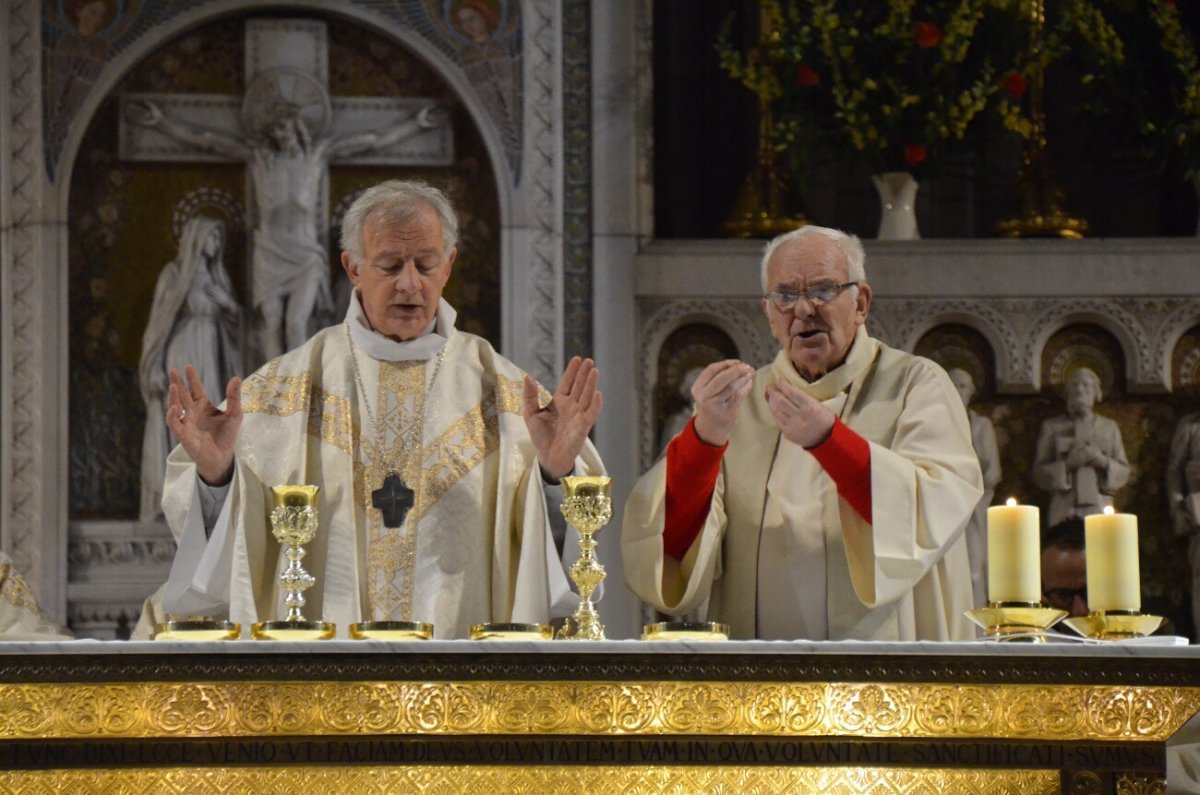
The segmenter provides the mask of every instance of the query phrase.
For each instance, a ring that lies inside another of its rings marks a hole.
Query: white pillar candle
[[[1118,610],[1141,612],[1137,517],[1132,514],[1116,513],[1108,506],[1102,514],[1096,514],[1085,517],[1085,532],[1088,606],[1091,611]]]
[[[988,549],[988,602],[1041,603],[1039,513],[1037,506],[1018,505],[1015,499],[1009,498],[1005,506],[992,506],[987,509]]]

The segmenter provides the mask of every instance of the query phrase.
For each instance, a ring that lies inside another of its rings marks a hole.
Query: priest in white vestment
[[[287,563],[270,529],[271,486],[288,483],[319,485],[319,528],[303,562],[317,584],[306,592],[305,618],[335,622],[341,635],[353,621],[386,620],[433,622],[436,638],[466,638],[471,624],[485,622],[545,622],[574,608],[562,561],[579,555],[553,530],[546,495],[565,474],[602,474],[602,465],[587,436],[601,408],[597,371],[591,360],[572,360],[553,398],[481,338],[455,329],[455,312],[441,297],[456,255],[457,218],[442,192],[423,183],[391,181],[365,191],[345,214],[342,262],[356,290],[345,322],[321,331],[302,346],[272,361],[243,382],[230,381],[223,409],[211,404],[191,367],[184,378],[173,372],[167,407],[168,422],[181,443],[169,458],[163,509],[180,546],[169,580],[143,621],[144,626],[166,613],[226,615],[243,625],[286,615],[277,575]],[[400,521],[380,508],[401,491],[412,506]]]
[[[665,614],[681,616],[706,607],[706,619],[728,623],[736,638],[795,639],[961,640],[973,636],[963,612],[974,605],[963,529],[982,493],[982,480],[964,407],[946,373],[935,363],[888,347],[868,335],[864,327],[871,299],[860,241],[837,230],[809,226],[772,240],[763,256],[763,309],[782,350],[771,364],[758,370],[734,359],[707,367],[692,389],[697,408],[692,422],[672,441],[664,458],[638,482],[627,504],[621,535],[626,581],[641,598]]]

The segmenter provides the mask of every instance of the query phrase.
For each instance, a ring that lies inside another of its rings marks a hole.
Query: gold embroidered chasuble
[[[70,640],[72,635],[53,621],[40,607],[34,594],[7,554],[0,552],[0,638],[7,641],[28,640]]]
[[[365,395],[360,395],[345,328],[341,325],[322,331],[302,347],[270,362],[242,384],[245,419],[237,443],[235,477],[222,512],[229,514],[228,538],[220,538],[220,519],[192,575],[191,592],[228,606],[230,619],[244,623],[280,617],[286,612],[276,577],[287,562],[269,530],[270,486],[286,483],[320,484],[318,537],[306,547],[305,568],[316,577],[316,585],[306,593],[305,617],[337,622],[339,634],[358,620],[412,620],[434,622],[436,637],[467,637],[470,624],[491,621],[541,622],[570,612],[575,604],[551,534],[537,458],[522,417],[522,372],[479,337],[454,330],[447,341],[443,361],[378,361],[356,350]],[[188,528],[199,521],[194,468],[181,448],[174,450],[169,463],[166,511],[171,527]],[[371,495],[393,470],[414,492],[414,505],[400,528],[386,528]],[[604,470],[590,443],[577,462],[578,472],[597,474]],[[569,533],[566,558],[578,553]]]
[[[627,583],[640,598],[670,615],[685,615],[707,606],[707,619],[729,623],[734,638],[756,638],[762,623],[770,623],[777,631],[789,625],[789,616],[768,615],[796,593],[803,595],[804,571],[781,572],[771,556],[805,544],[788,534],[818,534],[824,558],[803,560],[799,567],[818,566],[825,578],[822,627],[828,639],[952,640],[972,637],[972,628],[961,612],[974,606],[963,529],[983,489],[965,410],[946,373],[932,362],[884,346],[860,328],[845,363],[811,385],[798,376],[784,352],[757,373],[753,389],[741,408],[718,474],[710,510],[700,534],[680,562],[665,555],[661,544],[665,513],[665,456],[639,480],[625,507],[621,544]],[[836,485],[811,454],[780,437],[764,397],[765,386],[783,378],[820,399],[869,443],[873,525],[867,523],[837,494]],[[796,504],[804,506],[802,517],[787,517]],[[797,633],[804,624],[798,620],[790,625]]]

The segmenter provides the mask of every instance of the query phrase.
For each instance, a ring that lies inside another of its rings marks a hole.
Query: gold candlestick
[[[304,569],[300,562],[306,553],[301,546],[312,541],[318,528],[317,501],[319,487],[314,485],[281,485],[272,488],[275,506],[270,515],[273,536],[286,547],[285,555],[289,562],[279,577],[280,584],[284,586],[287,615],[284,619],[255,623],[252,627],[252,635],[257,639],[291,640],[327,639],[333,636],[335,627],[332,623],[306,620],[301,612],[305,602],[303,592],[315,584],[315,578]]]
[[[559,634],[559,638],[581,640],[605,640],[605,631],[591,598],[595,590],[605,580],[606,572],[594,554],[595,543],[594,536],[611,518],[612,508],[610,494],[611,478],[604,476],[570,476],[562,479],[565,495],[560,509],[569,524],[579,531],[582,555],[570,568],[570,575],[578,590],[580,601],[578,608]]]
[[[1068,618],[1064,623],[1075,632],[1087,638],[1098,640],[1117,640],[1148,636],[1158,629],[1163,620],[1161,616],[1146,614],[1133,610],[1099,610],[1090,612],[1087,616]]]
[[[999,222],[995,230],[997,235],[1010,238],[1039,237],[1082,238],[1088,230],[1088,222],[1071,216],[1063,209],[1064,199],[1063,194],[1050,173],[1044,102],[1044,70],[1038,65],[1031,73],[1029,87],[1031,132],[1024,149],[1023,161],[1018,176],[1019,209],[1017,217]],[[1043,44],[1045,25],[1045,0],[1035,0],[1031,3],[1029,19],[1030,29],[1029,43],[1031,58]]]
[[[991,602],[985,607],[966,611],[965,615],[984,630],[986,636],[1001,642],[1045,642],[1044,634],[1053,626],[1068,615],[1067,611],[1044,607],[1040,603],[1012,602]]]
[[[770,238],[809,224],[803,213],[787,214],[783,209],[787,186],[779,167],[779,157],[773,137],[774,120],[772,107],[782,94],[777,80],[761,80],[747,85],[756,95],[758,107],[758,129],[755,162],[743,183],[730,216],[723,224],[724,231],[731,236],[741,238]],[[761,3],[759,7],[759,39],[748,55],[749,60],[777,68],[781,57],[780,31],[783,11],[778,3]]]

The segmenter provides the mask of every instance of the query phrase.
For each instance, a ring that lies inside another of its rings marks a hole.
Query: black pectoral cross
[[[372,505],[382,512],[384,526],[390,529],[398,528],[402,525],[407,514],[414,504],[415,492],[405,484],[396,473],[392,472],[386,476],[381,487],[372,492]]]

